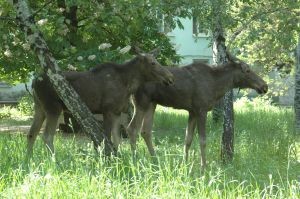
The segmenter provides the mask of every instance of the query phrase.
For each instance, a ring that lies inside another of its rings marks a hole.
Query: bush
[[[29,94],[27,94],[25,95],[21,98],[17,107],[17,109],[22,113],[20,114],[27,115],[32,115],[33,113],[33,108],[34,104],[33,101],[33,97]]]
[[[237,111],[253,111],[254,109],[258,110],[259,109],[268,110],[272,110],[274,111],[278,109],[279,108],[273,105],[272,104],[270,99],[266,99],[262,97],[258,97],[251,99],[250,99],[247,97],[241,97],[234,102],[234,109]]]
[[[12,114],[11,112],[11,108],[7,106],[5,106],[1,108],[0,111],[0,119],[4,119],[11,118]]]

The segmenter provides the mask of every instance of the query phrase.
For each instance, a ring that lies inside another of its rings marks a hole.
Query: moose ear
[[[132,49],[134,53],[138,54],[142,54],[143,52],[138,46],[134,45]]]
[[[250,72],[250,66],[247,64],[243,62],[241,62],[241,67],[243,72],[245,73]]]
[[[226,49],[226,54],[228,61],[238,63],[240,62],[240,60],[234,56],[227,50]]]
[[[137,55],[136,55],[140,60],[144,60],[145,58],[145,54],[143,53],[137,53]]]
[[[161,51],[160,47],[159,47],[157,48],[156,48],[150,51],[149,54],[154,55],[152,56],[157,57]]]

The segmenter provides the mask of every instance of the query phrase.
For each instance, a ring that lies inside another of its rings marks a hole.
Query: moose
[[[137,133],[140,132],[144,140],[151,155],[154,157],[155,153],[152,142],[152,128],[154,112],[157,104],[174,108],[187,110],[189,114],[185,138],[185,159],[188,160],[188,154],[193,138],[195,127],[197,126],[200,140],[201,164],[204,169],[206,165],[206,157],[205,153],[206,143],[206,131],[205,127],[207,118],[207,113],[211,110],[218,100],[224,96],[226,92],[234,88],[251,88],[256,90],[260,94],[265,94],[268,89],[266,82],[250,69],[249,65],[236,58],[227,53],[228,63],[216,67],[212,67],[203,63],[195,63],[182,67],[169,67],[168,69],[174,76],[174,83],[168,86],[155,82],[149,82],[141,86],[134,95],[133,102],[135,110],[133,117],[128,126],[127,130],[132,150],[135,155],[136,149],[136,145]]]
[[[62,73],[79,95],[82,100],[94,114],[103,114],[103,118],[104,134],[110,139],[111,137],[115,148],[117,149],[120,143],[119,130],[120,113],[127,108],[129,100],[131,94],[135,93],[141,85],[149,81],[171,84],[173,81],[173,74],[160,65],[157,61],[154,56],[158,51],[154,50],[148,53],[137,54],[133,59],[122,64],[110,63],[100,64],[88,71],[81,72],[71,71]],[[28,144],[27,148],[27,152],[30,157],[33,152],[33,146],[39,131],[45,119],[46,121],[45,129],[42,137],[47,147],[54,154],[54,149],[53,140],[59,116],[62,111],[67,111],[65,106],[55,91],[52,87],[48,77],[44,74],[34,79],[32,86],[34,99],[34,116],[32,124],[27,137]]]

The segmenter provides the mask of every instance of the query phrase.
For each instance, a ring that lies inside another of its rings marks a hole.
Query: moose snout
[[[263,90],[263,94],[266,94],[268,91],[268,85],[266,85],[268,84],[264,85]]]
[[[263,85],[258,89],[257,90],[258,93],[261,94],[266,94],[268,91],[268,86],[269,85],[265,84]]]

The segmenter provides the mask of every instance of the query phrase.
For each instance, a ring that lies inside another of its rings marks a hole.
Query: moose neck
[[[214,68],[215,86],[216,98],[219,99],[225,95],[225,93],[234,88],[234,70],[232,67],[228,67],[227,64],[226,65]]]
[[[143,72],[140,68],[141,64],[137,58],[132,59],[132,60],[121,65],[120,70],[122,70],[122,79],[125,85],[127,86],[128,90],[130,93],[134,93],[142,83],[143,78],[144,79],[142,75]]]

